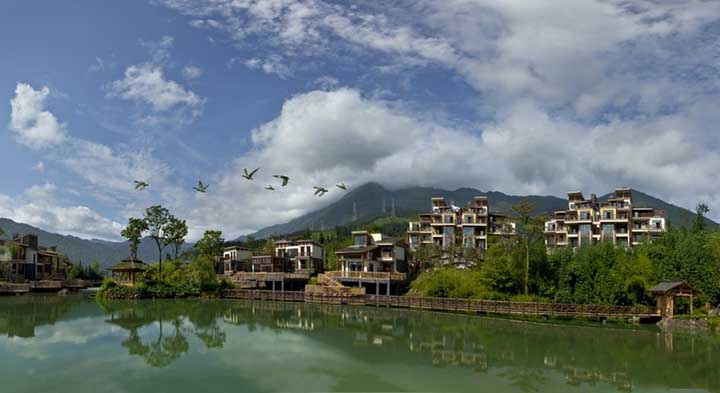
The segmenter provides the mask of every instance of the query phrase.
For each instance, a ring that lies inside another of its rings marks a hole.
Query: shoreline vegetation
[[[549,253],[545,245],[543,234],[544,217],[529,217],[531,206],[514,207],[519,224],[517,237],[496,240],[483,255],[461,248],[441,249],[431,246],[422,246],[412,254],[406,296],[558,303],[653,307],[655,303],[648,290],[658,282],[669,280],[686,281],[702,292],[694,298],[694,313],[687,318],[707,318],[712,306],[720,303],[720,231],[705,228],[704,216],[708,211],[698,206],[696,222],[692,228],[678,228],[669,223],[667,232],[658,239],[632,248],[617,247],[605,241],[573,249],[558,249]],[[174,217],[162,206],[148,207],[145,219],[130,219],[127,227],[122,233],[130,242],[131,259],[136,255],[138,241],[148,233],[158,244],[158,262],[149,266],[132,288],[106,278],[98,294],[98,298],[119,299],[208,297],[220,297],[223,290],[233,288],[232,284],[215,274],[214,260],[221,258],[224,246],[230,244],[266,251],[274,249],[274,238],[258,240],[251,237],[243,242],[225,242],[220,231],[206,231],[203,237],[191,250],[177,255],[187,233],[185,222]],[[333,230],[312,232],[308,230],[289,235],[287,239],[310,238],[326,247],[329,270],[337,269],[333,251],[351,243],[351,227],[337,227]],[[392,220],[379,219],[367,224],[365,229],[401,236],[406,227],[399,217]],[[691,307],[686,299],[679,299],[676,306],[677,314],[688,313]],[[163,261],[163,249],[171,245],[175,255]]]

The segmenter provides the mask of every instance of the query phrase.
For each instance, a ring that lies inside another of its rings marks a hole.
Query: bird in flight
[[[321,197],[326,193],[329,192],[327,189],[320,187],[314,187],[315,191],[314,195]]]
[[[209,184],[207,185],[203,184],[202,181],[198,181],[198,185],[195,187],[192,188],[199,192],[204,193],[206,192],[209,186]]]
[[[265,189],[271,191],[275,191],[275,188],[271,185],[267,185],[269,186],[265,187]]]
[[[248,180],[253,180],[253,177],[255,173],[260,169],[258,168],[257,168],[251,172],[248,172],[247,168],[244,168],[244,172],[242,175],[242,177]]]
[[[336,185],[336,186],[341,189],[345,191],[347,191],[347,186],[343,183],[342,182]]]
[[[135,184],[135,190],[143,190],[150,185],[149,184],[149,183],[142,181],[135,180],[134,182]]]
[[[289,178],[288,176],[282,175],[273,175],[273,177],[280,179],[282,179],[282,186],[284,187],[288,184]]]

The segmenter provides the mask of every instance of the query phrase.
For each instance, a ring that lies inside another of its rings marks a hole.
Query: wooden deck
[[[351,271],[329,271],[324,274],[328,277],[338,281],[353,281],[372,282],[405,281],[406,277],[406,274],[393,272],[373,272]]]
[[[317,303],[374,305],[388,307],[488,314],[540,316],[581,317],[596,318],[654,318],[660,316],[655,309],[643,306],[623,306],[601,305],[503,301],[402,296],[391,296],[349,293],[340,293],[334,294],[311,291],[307,292],[267,291],[233,289],[224,292],[223,297],[227,298],[252,300],[293,301],[303,301]]]
[[[310,276],[309,273],[294,273],[272,272],[235,272],[229,279],[234,282],[251,281],[275,281],[298,280],[308,280]]]

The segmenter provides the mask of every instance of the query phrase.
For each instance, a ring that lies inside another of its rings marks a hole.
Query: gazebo
[[[656,298],[657,304],[657,310],[662,318],[672,318],[674,314],[674,297],[685,297],[689,298],[690,308],[691,315],[693,311],[693,296],[701,292],[685,281],[666,281],[658,284],[650,289],[650,293]]]
[[[136,274],[141,274],[148,270],[149,266],[140,260],[126,259],[110,268],[112,278],[113,278],[119,283],[123,285],[134,286],[136,278]]]

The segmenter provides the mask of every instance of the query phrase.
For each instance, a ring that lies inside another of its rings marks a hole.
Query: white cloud
[[[693,206],[701,200],[720,207],[720,200],[714,192],[720,176],[715,169],[720,167],[720,153],[705,143],[706,139],[689,137],[698,132],[698,125],[676,116],[663,117],[652,123],[618,120],[588,129],[585,124],[548,115],[531,100],[517,103],[496,121],[479,125],[473,130],[439,122],[406,108],[402,104],[364,97],[356,90],[343,88],[332,91],[314,91],[289,98],[276,118],[252,131],[253,147],[214,181],[212,193],[195,199],[189,214],[194,228],[220,228],[230,237],[291,219],[325,205],[343,194],[332,187],[341,180],[354,186],[376,180],[393,188],[418,185],[452,188],[467,186],[518,194],[563,194],[566,190],[581,189],[599,193],[610,192],[614,187],[628,185],[685,206]],[[289,186],[270,194],[262,188],[275,182],[271,174],[284,173],[292,177]],[[241,177],[243,167],[261,169],[255,182],[249,182]],[[312,196],[314,185],[331,187],[333,191],[323,199]],[[243,196],[243,203],[236,203],[239,194]]]
[[[111,95],[143,104],[149,104],[153,112],[166,112],[176,109],[183,111],[187,110],[192,117],[198,117],[206,100],[186,89],[176,82],[165,78],[162,68],[149,63],[131,66],[127,68],[123,79],[112,82],[110,86]]]
[[[16,221],[36,226],[49,231],[64,234],[69,234],[89,238],[97,238],[109,240],[118,240],[119,234],[123,227],[120,223],[104,217],[86,206],[80,205],[66,205],[58,201],[56,197],[57,186],[49,183],[32,186],[19,195],[12,197],[0,194],[0,216],[9,218]]]
[[[195,79],[199,77],[203,74],[203,70],[199,67],[190,65],[183,68],[182,72],[184,77],[187,79]]]
[[[34,167],[33,165],[33,170],[34,170],[40,173],[44,173],[45,169],[45,166],[43,161],[38,161]]]
[[[11,111],[9,128],[15,132],[18,142],[34,149],[41,149],[64,142],[65,137],[64,128],[53,114],[45,109],[45,103],[50,91],[47,87],[37,90],[25,83],[17,83],[15,91],[15,95],[10,101]]]
[[[288,78],[291,74],[291,69],[282,63],[282,58],[276,55],[272,55],[265,58],[261,58],[257,57],[249,59],[243,62],[244,65],[251,69],[260,70],[267,74],[274,74],[281,78]]]

